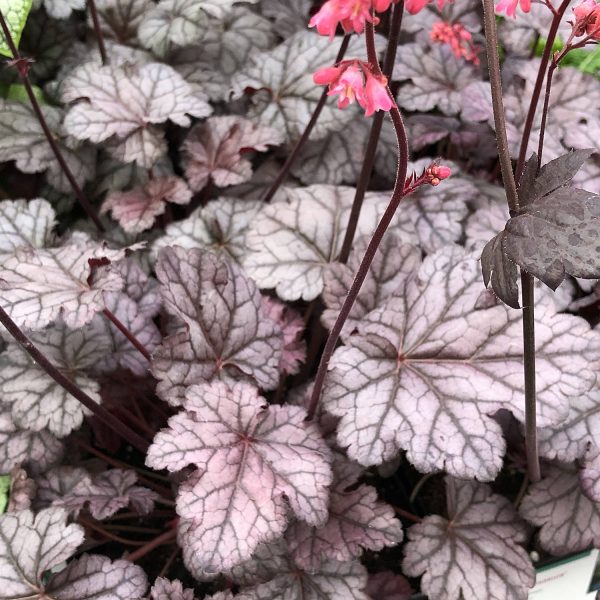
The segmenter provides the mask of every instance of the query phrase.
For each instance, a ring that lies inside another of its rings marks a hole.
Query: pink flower
[[[374,18],[371,11],[372,7],[372,3],[371,0],[347,0],[345,3],[344,11],[347,16],[344,17],[341,22],[343,28],[346,33],[353,31],[357,33],[362,33],[364,30],[365,22],[372,22],[376,24],[380,21],[376,17]]]
[[[320,85],[328,85],[338,80],[342,73],[345,67],[325,67],[320,69],[313,74],[313,80],[315,84]]]
[[[449,45],[452,51],[457,58],[463,58],[467,61],[477,65],[479,64],[478,52],[479,50],[472,40],[472,34],[459,23],[452,24],[440,21],[433,24],[430,34],[431,41]]]
[[[309,27],[316,27],[319,34],[322,35],[329,35],[330,39],[334,38],[338,23],[341,21],[342,17],[340,13],[341,8],[339,0],[327,0],[316,14],[309,20]]]
[[[332,39],[339,23],[346,33],[354,32],[363,33],[366,21],[378,24],[379,20],[371,11],[381,12],[388,10],[391,4],[398,0],[327,0],[309,22],[309,27],[316,27],[319,34],[328,36]]]
[[[357,100],[360,105],[364,107],[365,99],[365,91],[362,73],[356,65],[350,64],[343,72],[337,81],[330,84],[329,96],[339,94],[338,103],[338,108],[344,108],[350,104]]]
[[[406,10],[411,14],[416,14],[420,12],[428,4],[433,0],[406,0],[405,3]],[[441,11],[445,4],[446,0],[437,0],[438,9]],[[453,0],[448,0],[449,3]]]
[[[495,9],[497,14],[502,14],[500,13],[505,12],[507,16],[516,17],[516,9],[519,4],[522,11],[526,13],[530,12],[531,6],[531,0],[500,0],[496,5]]]
[[[397,0],[373,0],[373,7],[376,12],[384,12],[389,9],[390,5],[397,2]]]
[[[434,163],[429,167],[426,170],[424,175],[428,182],[433,186],[437,186],[443,180],[451,176],[451,170],[449,167],[440,165]]]
[[[600,40],[600,5],[594,0],[583,0],[580,4],[574,7],[573,10],[576,20],[573,26],[573,34],[578,37],[586,34],[596,40]]]
[[[379,110],[389,111],[394,104],[394,102],[387,88],[387,79],[383,76],[375,76],[367,70],[366,75],[365,95],[366,99],[366,109],[365,116],[369,117],[375,112]]]

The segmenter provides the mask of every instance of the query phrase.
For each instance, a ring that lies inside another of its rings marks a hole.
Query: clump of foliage
[[[600,545],[600,287],[600,82],[597,77],[600,6],[595,0],[554,3],[405,0],[0,0],[0,206],[0,599],[105,600],[406,600],[419,589],[432,600],[525,599],[536,578],[532,554],[559,555]]]

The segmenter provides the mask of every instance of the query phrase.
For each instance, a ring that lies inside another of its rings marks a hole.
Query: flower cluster
[[[584,0],[572,9],[575,17],[575,23],[573,23],[573,35],[576,37],[587,35],[595,40],[600,41],[600,4],[593,0]]]
[[[496,5],[495,9],[497,14],[505,13],[506,15],[511,17],[516,18],[516,9],[519,4],[522,11],[526,13],[530,12],[531,6],[531,0],[500,0]]]
[[[340,24],[346,33],[354,32],[363,33],[366,21],[376,25],[379,21],[378,17],[373,13],[386,11],[395,0],[327,0],[316,14],[310,20],[309,27],[316,27],[319,34],[324,35],[329,35],[330,39],[334,37],[338,24]]]
[[[338,95],[338,108],[344,108],[355,101],[366,111],[364,116],[369,117],[378,110],[389,111],[395,103],[387,88],[387,78],[382,75],[375,74],[368,63],[358,60],[348,60],[340,63],[336,66],[319,69],[313,76],[314,82],[319,85],[329,85],[328,95]]]
[[[462,25],[458,23],[452,24],[440,21],[433,24],[430,34],[430,39],[434,42],[448,44],[456,57],[463,58],[467,61],[477,65],[479,64],[478,52],[478,48],[473,42],[471,33]]]
[[[448,178],[451,174],[451,169],[448,167],[434,163],[426,169],[424,175],[426,178],[426,182],[433,186],[437,186],[443,180]]]

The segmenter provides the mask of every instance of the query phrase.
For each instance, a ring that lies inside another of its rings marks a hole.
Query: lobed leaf
[[[181,485],[177,499],[177,511],[186,520],[184,536],[202,570],[211,573],[221,571],[248,559],[259,544],[280,537],[286,526],[288,504],[294,515],[312,525],[322,524],[327,518],[328,486],[331,482],[331,471],[328,463],[329,451],[316,426],[305,421],[305,411],[299,407],[268,405],[253,387],[242,382],[230,387],[220,382],[187,388],[184,411],[169,419],[169,427],[158,433],[148,452],[147,466],[177,471],[191,463],[198,469]]]
[[[23,30],[32,6],[32,0],[0,0],[0,11],[4,18],[14,44],[18,48]],[[9,46],[3,33],[0,31],[0,54],[9,58],[13,59],[13,54]]]
[[[55,213],[51,205],[45,199],[38,198],[30,200],[5,200],[0,203],[0,262],[7,255],[13,254],[20,247],[42,248],[50,244],[53,240],[52,232],[56,223],[55,218]]]
[[[193,589],[184,589],[182,584],[179,580],[170,581],[162,577],[158,577],[151,589],[151,600],[195,600],[194,591]]]

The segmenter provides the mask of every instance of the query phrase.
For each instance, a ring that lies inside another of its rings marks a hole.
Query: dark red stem
[[[94,30],[103,66],[108,64],[108,58],[103,34],[99,20],[97,9],[95,2],[95,0],[87,0],[88,6],[92,20]]]
[[[151,360],[151,355],[145,347],[123,323],[109,310],[105,308],[102,312],[127,339],[150,363]]]
[[[133,552],[124,557],[131,562],[135,562],[145,556],[156,548],[162,545],[176,542],[176,536],[177,534],[176,529],[170,529],[163,533],[141,547]]]

